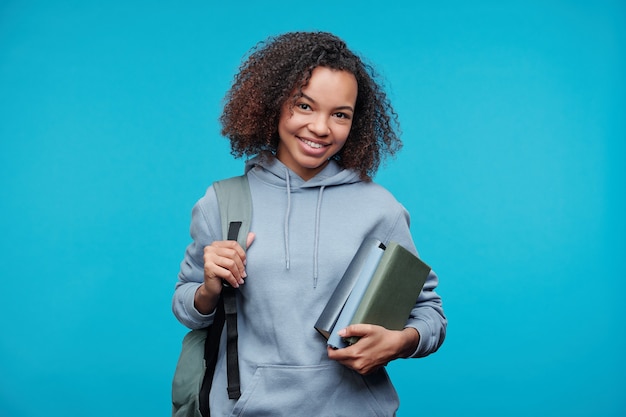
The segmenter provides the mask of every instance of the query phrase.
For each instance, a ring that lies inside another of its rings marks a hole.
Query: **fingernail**
[[[340,331],[339,329],[338,335],[343,337],[344,336],[346,335],[346,329],[341,329]]]

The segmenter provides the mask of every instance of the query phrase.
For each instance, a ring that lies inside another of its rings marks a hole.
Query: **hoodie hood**
[[[336,161],[330,160],[327,166],[312,179],[305,181],[286,166],[272,154],[268,152],[264,152],[254,157],[246,162],[245,173],[253,169],[258,168],[256,171],[263,180],[276,185],[289,185],[295,188],[308,188],[332,186],[357,183],[362,181],[356,171],[342,168]]]
[[[330,160],[326,167],[310,180],[306,181],[296,174],[268,151],[254,157],[246,162],[245,171],[246,175],[251,169],[262,181],[285,188],[286,209],[284,215],[284,246],[285,268],[290,270],[290,223],[292,189],[319,189],[314,220],[314,245],[313,262],[314,266],[313,277],[313,287],[317,287],[318,273],[318,263],[319,233],[322,214],[324,188],[342,185],[358,183],[362,181],[357,171],[342,168],[336,161]]]

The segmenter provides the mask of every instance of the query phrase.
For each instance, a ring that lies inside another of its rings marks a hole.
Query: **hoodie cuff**
[[[414,328],[419,334],[419,341],[417,346],[415,350],[408,358],[415,358],[422,357],[427,355],[427,348],[428,344],[427,339],[432,333],[429,325],[424,321],[419,320],[413,322],[406,327]]]
[[[186,289],[186,294],[182,297],[183,301],[183,307],[190,322],[192,328],[196,329],[208,327],[212,324],[215,315],[215,311],[208,314],[203,314],[198,311],[194,305],[195,293],[201,284],[196,285],[189,285]]]

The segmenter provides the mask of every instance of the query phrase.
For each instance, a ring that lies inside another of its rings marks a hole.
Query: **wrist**
[[[204,314],[210,314],[214,310],[217,303],[218,298],[219,294],[215,294],[208,290],[205,284],[203,282],[196,290],[194,297],[194,306],[199,313]]]
[[[416,351],[419,344],[420,339],[420,335],[417,329],[410,327],[406,327],[401,332],[403,336],[404,340],[403,347],[400,353],[400,358],[408,358]]]

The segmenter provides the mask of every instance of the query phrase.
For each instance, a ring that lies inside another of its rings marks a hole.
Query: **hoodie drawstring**
[[[314,247],[313,262],[314,262],[313,279],[313,287],[316,288],[318,280],[319,272],[318,263],[319,251],[320,217],[323,194],[325,186],[320,186],[315,215]],[[288,169],[286,171],[286,181],[287,203],[284,222],[285,267],[288,271],[290,268],[289,231],[289,222],[291,207],[291,183]]]
[[[323,193],[325,186],[321,186],[319,192],[316,210],[315,219],[314,249],[314,281],[313,285],[314,289],[316,288],[318,279],[318,263],[319,241],[320,219],[321,206]]]
[[[286,174],[286,179],[287,201],[287,205],[285,217],[284,232],[285,256],[286,269],[289,270],[290,268],[289,238],[289,221],[291,206],[291,188],[289,171],[285,168]]]

